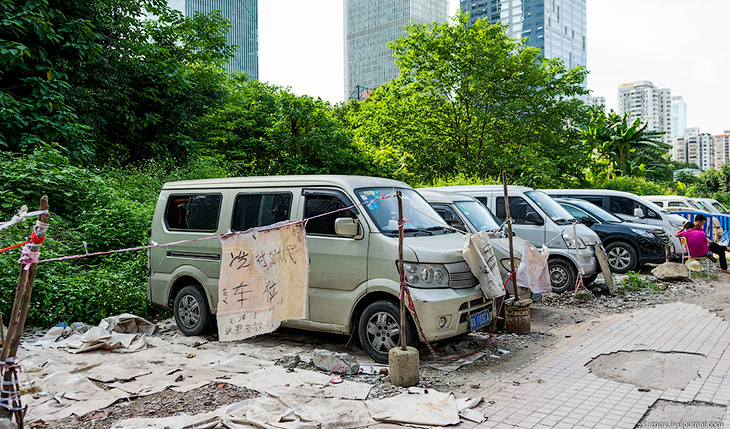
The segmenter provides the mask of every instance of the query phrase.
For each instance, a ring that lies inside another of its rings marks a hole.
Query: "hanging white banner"
[[[228,238],[222,239],[222,250],[217,313],[218,328],[220,341],[230,341],[244,339],[275,331],[280,325],[282,319],[305,319],[307,315],[308,281],[308,255],[303,223],[275,228],[270,226],[263,230],[256,229]]]

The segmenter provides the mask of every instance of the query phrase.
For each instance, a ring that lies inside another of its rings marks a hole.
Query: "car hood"
[[[459,262],[463,262],[462,252],[464,245],[464,235],[457,233],[450,233],[441,235],[406,237],[404,239],[404,260],[422,263],[439,263],[441,264]],[[397,238],[395,240],[397,244]]]
[[[494,250],[496,256],[498,260],[509,258],[509,239],[505,237],[506,238],[491,238],[490,241]],[[522,258],[522,252],[524,248],[524,240],[519,237],[513,236],[513,245],[514,257],[520,259]]]
[[[576,224],[576,232],[579,237],[584,241],[586,245],[594,245],[600,242],[599,238],[595,231],[592,230],[585,225],[581,224]],[[567,232],[572,233],[572,227],[569,226],[564,229]]]

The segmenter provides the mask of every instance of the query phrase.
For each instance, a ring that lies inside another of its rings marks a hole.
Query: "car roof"
[[[503,185],[458,185],[456,186],[447,186],[423,188],[425,190],[432,190],[446,192],[468,193],[479,192],[502,192],[504,188]],[[508,193],[517,192],[523,192],[535,190],[534,188],[525,186],[512,185],[508,185]]]
[[[642,196],[645,198],[651,201],[687,201],[692,200],[692,199],[685,196],[669,195],[649,195],[647,196]]]
[[[425,198],[427,202],[432,203],[440,203],[449,204],[457,202],[470,201],[477,201],[476,199],[470,196],[453,192],[437,191],[432,189],[424,188],[418,188],[417,191]]]
[[[182,190],[228,188],[250,188],[304,186],[336,186],[350,190],[365,187],[380,187],[411,188],[408,184],[395,180],[375,177],[347,175],[286,175],[282,176],[259,176],[190,180],[164,183],[162,190]]]

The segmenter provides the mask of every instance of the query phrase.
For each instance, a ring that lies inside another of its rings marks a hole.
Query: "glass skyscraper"
[[[510,25],[509,34],[514,37],[527,37],[526,45],[541,49],[543,56],[550,58],[561,58],[566,67],[587,66],[586,45],[586,0],[460,0],[460,5],[462,10],[470,13],[471,22],[481,18],[487,18],[491,24],[499,21]]]
[[[227,41],[229,45],[237,45],[238,47],[233,57],[226,65],[227,70],[244,72],[249,78],[258,79],[258,0],[168,0],[169,7],[182,11],[187,16],[193,16],[195,12],[208,13],[215,10],[219,10],[222,16],[230,21],[231,26],[227,35]]]
[[[394,58],[388,44],[404,33],[403,26],[410,21],[417,23],[445,22],[447,18],[448,0],[345,0],[344,13],[344,25],[345,99],[361,99],[373,89],[399,76],[394,63]]]

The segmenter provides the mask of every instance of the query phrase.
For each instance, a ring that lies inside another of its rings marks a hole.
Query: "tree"
[[[200,118],[210,110],[221,96],[222,66],[230,56],[233,48],[227,45],[224,35],[230,24],[217,13],[187,17],[169,8],[165,0],[37,0],[33,1],[0,2],[0,81],[0,126],[5,128],[0,144],[15,152],[34,148],[44,144],[56,144],[77,162],[105,163],[110,161],[120,163],[159,156],[181,156],[195,150],[196,129]]]
[[[231,77],[225,85],[227,95],[222,105],[205,118],[203,129],[204,145],[200,148],[204,154],[223,157],[237,164],[240,174],[251,175],[301,174],[367,174],[369,169],[366,157],[353,143],[350,132],[337,117],[332,106],[322,100],[306,96],[296,96],[288,90],[239,75]]]
[[[583,121],[588,109],[578,97],[586,92],[581,85],[587,73],[581,68],[566,69],[559,59],[548,59],[541,56],[539,49],[524,46],[523,42],[509,37],[504,24],[489,25],[485,19],[468,26],[468,15],[459,13],[453,19],[453,23],[409,24],[405,27],[406,34],[391,44],[400,75],[397,79],[380,87],[356,109],[352,109],[351,121],[358,141],[380,151],[397,156],[384,164],[388,174],[425,181],[458,173],[473,176],[497,176],[502,169],[510,170],[516,179],[536,185],[555,185],[557,181],[578,181],[584,164],[583,145],[577,124]]]
[[[590,122],[583,130],[586,140],[588,149],[593,157],[605,170],[608,175],[616,174],[626,176],[646,176],[648,171],[666,168],[670,162],[667,155],[672,146],[657,140],[662,136],[661,132],[647,130],[648,124],[644,124],[639,118],[629,123],[628,114],[621,116],[612,110],[607,115],[602,111],[594,110]]]

